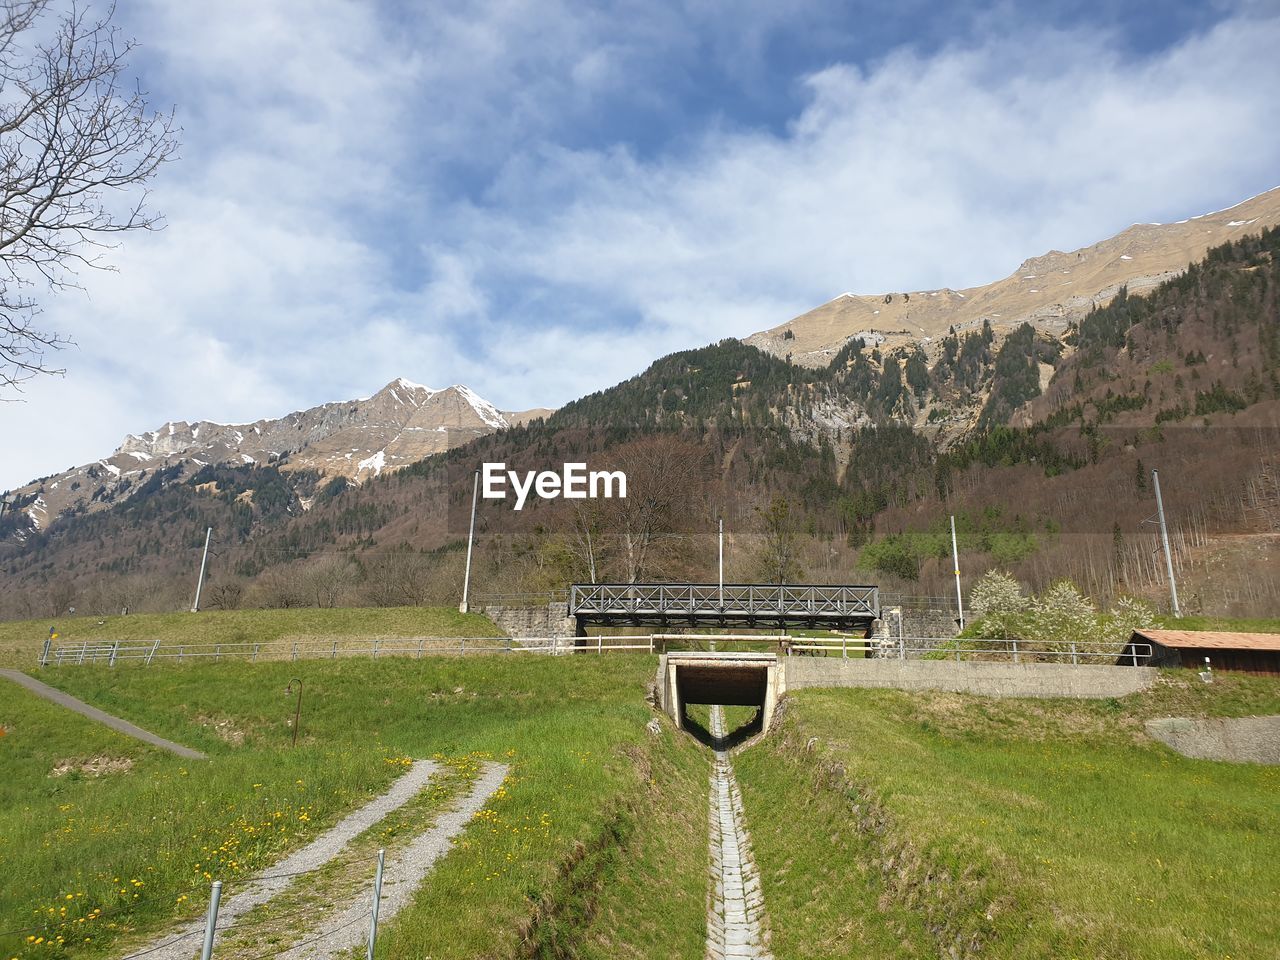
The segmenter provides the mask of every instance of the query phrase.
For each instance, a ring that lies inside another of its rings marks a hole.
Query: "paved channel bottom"
[[[711,783],[710,824],[711,864],[713,891],[709,910],[706,956],[709,960],[772,960],[772,955],[763,942],[764,906],[758,877],[751,856],[749,841],[745,830],[741,798],[727,750],[716,749]],[[723,743],[725,735],[723,713],[721,706],[713,706],[711,713],[711,733],[717,745]]]

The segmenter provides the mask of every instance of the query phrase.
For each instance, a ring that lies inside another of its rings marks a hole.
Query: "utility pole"
[[[463,613],[469,613],[469,583],[470,579],[475,525],[478,497],[478,488],[480,476],[480,472],[476,471],[474,475],[473,490],[473,498],[467,547],[467,553],[464,580],[464,588],[461,602],[458,610]]]
[[[718,517],[718,548],[719,560],[718,567],[719,573],[718,577],[719,591],[719,605],[722,612],[724,605],[724,540],[723,517]]]
[[[958,548],[954,514],[950,518],[951,535],[953,550],[954,572],[956,583],[957,604],[959,617],[959,626],[962,631],[965,626],[961,588],[960,572],[958,556]]]
[[[207,528],[206,537],[193,605],[190,612],[199,612],[202,588],[205,576],[211,538],[212,528],[211,526]]]
[[[1170,547],[1157,470],[1153,469],[1152,474],[1153,484],[1157,505],[1157,512],[1171,596],[1172,612],[1175,618],[1181,617]]]

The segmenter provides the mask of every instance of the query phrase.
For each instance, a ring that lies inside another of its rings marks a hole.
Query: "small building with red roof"
[[[1135,631],[1117,662],[1123,664],[1142,661],[1149,646],[1151,655],[1148,666],[1203,668],[1207,660],[1214,670],[1280,676],[1280,634],[1235,632],[1150,629]]]

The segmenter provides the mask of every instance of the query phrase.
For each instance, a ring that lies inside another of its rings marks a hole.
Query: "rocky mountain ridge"
[[[110,456],[28,484],[13,493],[38,529],[68,510],[93,511],[134,493],[154,472],[175,467],[191,471],[214,464],[273,465],[284,471],[315,471],[323,477],[342,477],[357,483],[460,445],[483,435],[549,414],[551,410],[501,411],[467,387],[459,384],[436,390],[399,377],[368,398],[336,402],[246,424],[174,421],[146,433],[128,436]]]
[[[1280,191],[1278,187],[1225,209],[1168,224],[1136,224],[1106,240],[1071,252],[1053,251],[1026,260],[1008,277],[983,286],[868,295],[846,293],[790,321],[746,338],[750,345],[809,367],[823,367],[852,339],[862,339],[870,346],[898,347],[920,342],[932,356],[940,338],[953,329],[962,334],[989,322],[998,337],[1026,322],[1049,335],[1060,337],[1096,307],[1110,302],[1123,287],[1131,294],[1145,292],[1184,272],[1211,248],[1280,223]]]

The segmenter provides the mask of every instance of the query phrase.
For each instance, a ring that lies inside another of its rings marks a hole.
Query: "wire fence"
[[[150,664],[162,661],[212,660],[283,661],[306,659],[336,659],[341,657],[422,656],[445,654],[545,652],[551,644],[548,638],[460,637],[455,638],[323,639],[303,639],[250,642],[183,643],[159,640],[137,641],[86,641],[54,645],[46,640],[40,655],[40,666],[92,664],[114,665],[131,661]]]

